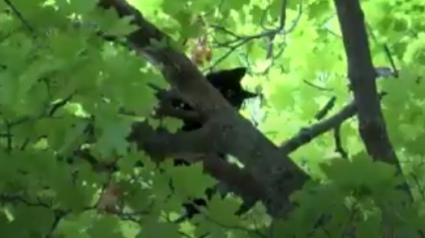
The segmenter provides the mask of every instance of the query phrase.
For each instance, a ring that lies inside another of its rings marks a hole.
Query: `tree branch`
[[[258,201],[265,200],[266,196],[263,185],[256,180],[250,172],[215,156],[218,152],[219,145],[215,146],[209,146],[208,131],[201,129],[196,131],[186,132],[179,132],[175,134],[162,130],[155,130],[146,123],[135,123],[131,133],[127,139],[149,154],[153,160],[158,162],[164,159],[176,157],[189,157],[196,158],[197,161],[202,161],[206,172],[219,181],[224,183],[230,191],[240,196],[243,200],[244,204],[251,205]],[[118,170],[117,160],[107,163],[95,159],[90,152],[86,150],[78,150],[73,153],[75,157],[82,159],[90,164],[95,171],[99,171],[112,173]],[[140,162],[134,166],[144,166]]]
[[[384,161],[398,166],[398,160],[390,142],[381,110],[376,84],[376,73],[372,62],[367,35],[364,23],[364,15],[362,11],[358,0],[335,0],[334,2],[336,7],[342,33],[344,46],[348,63],[348,75],[354,96],[355,103],[358,111],[359,127],[359,132],[368,152],[374,159]]]
[[[145,19],[141,14],[124,0],[100,0],[100,6],[105,8],[113,7],[121,17],[128,16],[134,16],[133,23],[141,28],[127,36],[129,46],[156,64],[161,70],[165,78],[180,95],[187,102],[207,121],[205,127],[209,130],[210,146],[223,145],[223,152],[231,154],[238,158],[257,181],[261,182],[265,190],[266,197],[263,201],[272,216],[284,217],[292,207],[288,196],[302,187],[308,176],[262,134],[232,108],[217,90],[207,82],[199,71],[185,55],[173,49],[170,38]],[[160,47],[151,47],[154,42],[162,42]]]
[[[354,96],[355,105],[358,111],[359,132],[368,153],[373,159],[383,161],[396,166],[398,174],[402,175],[402,170],[396,154],[390,141],[386,128],[386,124],[382,114],[379,98],[377,91],[376,80],[377,75],[372,62],[368,39],[364,21],[364,14],[361,8],[359,0],[334,0],[335,5],[342,33],[344,46],[348,63],[348,76]],[[399,188],[412,197],[409,186],[405,181]]]
[[[331,117],[327,119],[321,121],[314,124],[309,127],[303,128],[293,137],[283,143],[280,147],[281,151],[288,154],[293,152],[302,146],[308,143],[312,140],[326,132],[336,128],[342,124],[346,120],[354,116],[357,112],[357,108],[354,101],[353,101],[343,107],[340,111]],[[386,93],[381,93],[378,95],[379,99],[380,99],[386,95]]]
[[[154,130],[151,126],[146,123],[135,123],[128,138],[129,142],[135,142],[139,148],[147,152],[151,156],[156,158],[173,157],[201,156],[207,154],[220,152],[220,143],[210,143],[208,130],[202,128],[196,131],[184,132],[178,132],[174,134],[164,130]]]
[[[287,154],[291,153],[296,150],[303,145],[306,144],[315,138],[343,123],[347,119],[355,115],[356,111],[356,107],[354,103],[355,102],[351,102],[342,109],[335,115],[329,118],[314,124],[308,128],[304,128],[299,131],[297,135],[286,141],[282,144],[280,148],[282,152]]]

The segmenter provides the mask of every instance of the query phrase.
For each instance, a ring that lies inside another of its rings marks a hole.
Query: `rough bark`
[[[128,16],[134,17],[133,23],[141,28],[127,36],[128,46],[146,57],[160,69],[164,77],[177,93],[194,108],[206,122],[203,128],[196,132],[179,133],[172,135],[166,132],[158,132],[141,125],[136,126],[129,139],[135,142],[143,149],[152,155],[161,157],[168,154],[181,155],[193,154],[197,155],[213,153],[219,151],[234,155],[245,165],[245,169],[241,170],[239,178],[232,181],[231,171],[236,171],[226,167],[226,163],[222,164],[206,159],[204,161],[206,170],[220,179],[225,180],[239,189],[240,193],[263,201],[268,209],[269,214],[275,217],[285,217],[292,206],[289,200],[289,195],[302,187],[309,178],[287,155],[310,139],[294,144],[295,138],[288,141],[279,149],[245,119],[238,114],[226,101],[217,90],[210,85],[192,62],[183,54],[174,49],[170,38],[153,25],[124,0],[101,0],[99,4],[104,8],[114,8],[121,17]],[[398,161],[389,141],[381,111],[375,81],[375,71],[371,60],[363,16],[358,0],[334,0],[340,20],[344,43],[348,61],[348,73],[354,96],[354,104],[347,105],[340,113],[320,124],[311,127],[310,138],[313,138],[339,125],[346,119],[352,116],[358,111],[360,133],[368,152],[373,158],[389,162],[398,166]],[[242,178],[249,178],[247,181],[256,181],[258,190],[253,189],[249,190],[249,186],[243,186]],[[161,42],[161,47],[152,47],[153,42]],[[260,195],[256,197],[252,195],[257,191]]]
[[[261,199],[267,207],[270,214],[277,217],[283,217],[290,208],[289,195],[296,190],[301,188],[308,177],[293,161],[262,134],[248,121],[238,114],[214,88],[206,81],[201,73],[186,56],[173,48],[170,38],[144,18],[141,13],[136,10],[124,0],[102,0],[99,5],[104,8],[114,8],[121,17],[128,16],[134,16],[133,23],[141,28],[127,36],[129,46],[158,66],[168,83],[207,121],[205,126],[210,139],[209,146],[224,145],[220,150],[237,157],[245,166],[245,170],[251,174],[255,180],[262,184],[265,195]],[[160,47],[152,47],[152,42],[162,42]]]

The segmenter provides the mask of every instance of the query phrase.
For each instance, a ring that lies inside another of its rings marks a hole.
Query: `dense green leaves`
[[[341,125],[342,148],[349,154],[347,159],[336,149],[333,133],[327,132],[292,153],[291,157],[311,175],[312,180],[290,198],[298,205],[286,220],[271,220],[261,203],[242,217],[233,215],[242,202],[231,193],[225,198],[215,195],[193,220],[177,224],[171,221],[180,217],[181,203],[195,197],[205,197],[204,190],[216,184],[215,180],[204,174],[200,162],[187,167],[174,167],[170,160],[157,164],[127,141],[127,136],[134,121],[146,121],[155,128],[160,126],[174,133],[181,127],[181,121],[173,118],[153,119],[152,114],[157,102],[152,84],[162,88],[168,87],[161,75],[145,58],[124,45],[123,38],[138,28],[131,24],[131,18],[120,18],[113,9],[99,9],[96,0],[15,0],[0,2],[0,237],[61,237],[65,238],[112,237],[199,237],[206,234],[210,237],[346,237],[356,229],[356,237],[382,237],[391,228],[398,237],[418,237],[418,229],[424,229],[425,146],[424,105],[425,88],[423,84],[425,43],[423,18],[425,7],[423,1],[362,1],[374,63],[378,66],[389,66],[389,57],[382,45],[387,45],[398,68],[399,77],[378,79],[379,90],[388,93],[381,102],[391,140],[411,189],[414,202],[398,187],[403,180],[392,165],[374,161],[367,156],[358,134],[355,119],[349,119]],[[212,58],[201,69],[247,66],[251,72],[243,81],[244,87],[259,91],[264,98],[248,103],[241,113],[258,124],[258,129],[277,144],[294,136],[303,128],[318,121],[313,117],[334,95],[337,99],[327,118],[352,100],[346,77],[346,60],[332,0],[288,1],[284,20],[280,0],[253,0],[139,1],[131,0],[132,4],[148,19],[179,43],[186,42],[182,47],[190,57],[203,37],[207,40],[200,45],[212,50]],[[98,32],[119,38],[118,44],[106,41]],[[107,212],[100,206],[120,207],[119,212]],[[162,47],[166,42],[152,42],[151,47]]]

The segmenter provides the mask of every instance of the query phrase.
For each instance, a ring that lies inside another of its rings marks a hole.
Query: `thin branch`
[[[335,96],[332,96],[325,105],[319,112],[317,112],[315,116],[314,116],[316,120],[320,120],[324,118],[329,113],[331,109],[335,106],[336,98]]]
[[[4,0],[4,1],[9,7],[16,16],[22,23],[22,24],[29,32],[33,33],[34,31],[33,27],[29,24],[29,23],[22,15],[19,11],[12,3],[10,0]]]
[[[341,157],[346,159],[348,158],[348,154],[345,150],[342,145],[341,135],[340,128],[341,130],[341,125],[337,125],[334,129],[334,134],[335,148],[335,152],[339,153],[341,156]]]
[[[356,104],[352,101],[341,109],[341,110],[331,117],[322,121],[318,122],[314,124],[309,127],[303,128],[294,136],[288,140],[282,143],[280,147],[280,150],[285,153],[291,153],[321,135],[341,125],[343,122],[352,117],[357,113]],[[386,93],[380,93],[379,98],[380,99],[387,95]]]
[[[309,127],[301,129],[299,133],[290,139],[286,141],[281,145],[280,150],[285,153],[291,153],[293,152],[302,146],[306,144],[317,137],[331,130],[342,123],[346,120],[355,115],[356,109],[354,102],[347,105],[336,114],[333,116],[320,122],[316,123]]]
[[[221,48],[227,48],[228,50],[211,65],[208,70],[212,70],[224,60],[232,53],[240,47],[251,41],[255,40],[264,39],[266,44],[266,59],[276,60],[283,52],[287,44],[281,44],[278,48],[279,50],[275,53],[276,50],[275,43],[276,36],[281,35],[285,36],[293,31],[297,25],[302,15],[303,11],[303,6],[301,2],[300,4],[298,14],[294,20],[292,21],[292,25],[285,31],[286,21],[286,12],[287,0],[282,0],[281,6],[281,10],[279,18],[279,23],[275,28],[267,29],[264,25],[264,20],[267,12],[271,5],[268,6],[263,15],[261,19],[261,26],[263,30],[259,33],[251,35],[243,36],[238,35],[231,31],[221,26],[215,25],[210,25],[215,31],[222,32],[227,35],[233,39],[223,42],[214,42],[212,47]],[[255,74],[262,74],[266,73],[273,64],[271,63],[269,67],[268,67],[260,73]],[[246,57],[247,64],[250,65],[248,58]]]

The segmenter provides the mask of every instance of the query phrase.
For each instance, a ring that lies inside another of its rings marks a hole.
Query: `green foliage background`
[[[366,17],[375,66],[389,66],[382,44],[388,45],[399,68],[400,77],[379,80],[379,88],[389,93],[383,100],[383,110],[392,142],[411,186],[415,199],[414,204],[402,205],[407,196],[393,188],[401,182],[392,166],[370,160],[365,153],[357,131],[355,118],[343,123],[341,130],[344,146],[351,156],[349,160],[340,159],[335,149],[332,133],[326,133],[293,153],[292,158],[315,178],[292,196],[300,205],[286,221],[271,221],[260,204],[242,218],[232,215],[241,203],[238,198],[221,199],[218,195],[210,202],[208,215],[178,225],[169,221],[180,215],[180,203],[192,196],[203,196],[203,190],[215,181],[203,174],[200,164],[182,168],[174,168],[170,162],[163,162],[160,169],[125,139],[133,121],[148,120],[153,125],[164,124],[171,130],[177,130],[180,123],[175,120],[156,121],[149,117],[157,101],[148,83],[168,87],[163,78],[145,59],[121,46],[108,43],[94,33],[94,28],[115,36],[124,36],[135,29],[127,19],[119,19],[115,11],[96,8],[96,0],[14,0],[13,4],[25,21],[5,10],[9,8],[5,1],[0,1],[0,132],[1,138],[0,163],[0,237],[82,237],[197,237],[207,233],[212,237],[336,237],[347,235],[347,227],[357,227],[356,237],[381,237],[386,227],[392,227],[399,237],[416,237],[419,229],[425,229],[424,204],[424,121],[425,87],[418,83],[424,74],[425,24],[423,20],[425,2],[417,0],[412,1],[364,0],[362,4]],[[285,34],[276,35],[273,42],[275,49],[271,58],[266,58],[267,44],[265,38],[258,35],[265,29],[277,28],[280,16],[281,0],[224,0],[220,1],[202,0],[191,1],[131,0],[132,4],[148,19],[178,42],[205,34],[205,30],[192,22],[193,17],[202,13],[209,24],[218,25],[239,36],[259,36],[244,38],[243,43],[225,58],[229,48],[213,46],[213,62],[220,61],[218,68],[229,68],[242,65],[250,68],[250,74],[243,82],[247,89],[260,89],[265,100],[249,102],[241,114],[257,119],[259,130],[277,144],[292,137],[302,128],[314,122],[314,116],[332,96],[338,97],[332,114],[351,101],[351,95],[347,88],[345,55],[338,23],[332,1],[322,0],[289,1],[286,13]],[[72,153],[87,141],[84,129],[90,119],[90,115],[96,118],[95,131],[99,141],[89,145],[91,154],[99,161],[110,162],[118,158],[119,171],[112,175],[93,170],[88,163]],[[97,213],[96,207],[102,187],[112,179],[125,188],[125,213],[117,215]],[[232,41],[232,37],[224,31],[210,31],[208,36],[218,42]],[[72,101],[51,115],[53,104],[72,95]],[[321,214],[332,215],[320,228],[313,228]],[[136,113],[135,117],[123,116],[118,113],[121,108]],[[168,186],[170,178],[174,182],[177,192],[172,192]],[[136,168],[135,163],[144,162],[144,168]]]

